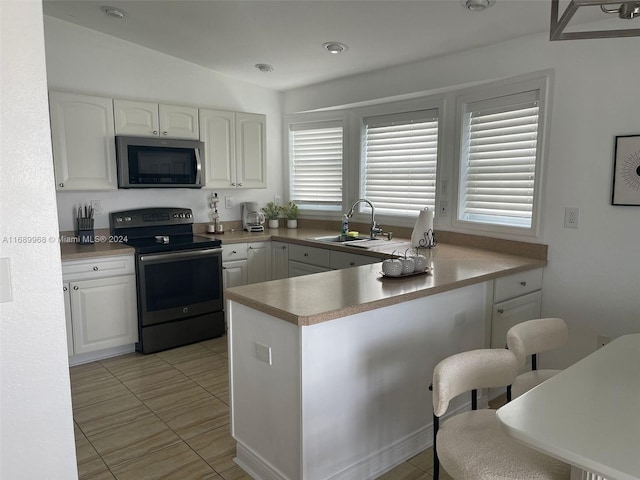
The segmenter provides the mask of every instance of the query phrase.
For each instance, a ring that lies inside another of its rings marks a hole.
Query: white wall
[[[267,114],[267,168],[268,188],[244,190],[223,189],[215,190],[220,197],[233,196],[236,208],[226,210],[222,201],[219,210],[221,221],[240,219],[239,201],[255,201],[264,204],[283,192],[283,178],[281,144],[281,111],[282,95],[272,90],[249,84],[188,62],[57,19],[45,15],[46,63],[49,89],[76,92],[115,98],[139,99],[149,101],[209,107],[237,111]],[[105,214],[96,217],[96,228],[108,227],[108,212],[150,206],[176,206],[193,208],[196,222],[209,221],[206,199],[211,190],[163,189],[157,190],[101,192],[62,192],[57,194],[60,230],[73,230],[73,207],[91,200],[102,200]]]
[[[12,302],[0,303],[0,364],[2,368],[0,420],[0,478],[15,480],[47,479],[64,480],[76,479],[77,475],[63,303],[59,244],[47,241],[49,237],[57,237],[57,221],[49,128],[41,1],[1,1],[0,5],[1,55],[1,121],[0,238],[0,257],[10,258],[12,293]],[[14,243],[14,237],[37,238],[44,237],[45,243]]]
[[[640,69],[640,39],[628,38],[549,42],[545,33],[470,51],[287,92],[284,101],[284,114],[367,101],[374,99],[434,90],[459,85],[515,76],[545,69],[555,69],[548,155],[546,159],[543,198],[542,234],[538,241],[549,245],[549,263],[544,275],[543,316],[561,316],[568,321],[571,332],[571,346],[562,353],[543,356],[542,360],[563,367],[595,349],[597,334],[612,336],[640,332],[640,260],[637,252],[640,233],[640,208],[610,205],[615,135],[640,134],[640,97],[637,92]],[[563,228],[565,206],[579,207],[579,229]]]

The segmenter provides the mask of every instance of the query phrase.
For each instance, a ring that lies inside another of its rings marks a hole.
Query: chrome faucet
[[[360,203],[364,202],[368,204],[371,208],[371,222],[370,239],[375,239],[376,235],[382,233],[382,228],[378,227],[375,221],[375,208],[373,204],[368,200],[363,198],[359,199],[354,203],[346,214],[347,218],[351,218],[354,214],[355,207]]]

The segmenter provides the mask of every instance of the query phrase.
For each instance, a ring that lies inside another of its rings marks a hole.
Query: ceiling
[[[491,8],[478,12],[468,11],[456,0],[175,0],[44,0],[45,14],[117,37],[251,83],[278,90],[287,90],[333,79],[376,70],[492,44],[524,35],[549,31],[550,0],[497,0]],[[321,45],[332,40],[348,45],[348,50],[338,55],[329,54]],[[115,19],[105,14],[100,8],[107,5],[126,12],[124,19]],[[270,73],[259,72],[254,66],[259,63],[271,64],[275,70]]]

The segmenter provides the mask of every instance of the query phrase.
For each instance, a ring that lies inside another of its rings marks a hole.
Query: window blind
[[[300,205],[310,205],[323,206],[334,205],[341,206],[342,202],[343,129],[341,120],[332,122],[319,122],[290,125],[290,199]]]
[[[409,216],[427,207],[434,210],[435,202],[437,158],[438,150],[438,110],[423,110],[411,112],[364,118],[363,146],[364,158],[361,190],[364,197],[370,200],[376,207],[376,211],[383,214]]]
[[[537,91],[467,104],[464,128],[464,141],[462,153],[463,166],[462,170],[460,219],[471,221],[528,228],[532,226],[536,164],[538,160],[539,108]]]

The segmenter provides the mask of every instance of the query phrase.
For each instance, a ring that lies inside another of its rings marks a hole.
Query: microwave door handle
[[[202,182],[203,170],[204,166],[201,160],[200,151],[199,147],[195,149],[196,163],[196,177],[195,181],[196,185],[201,185],[204,183]]]

